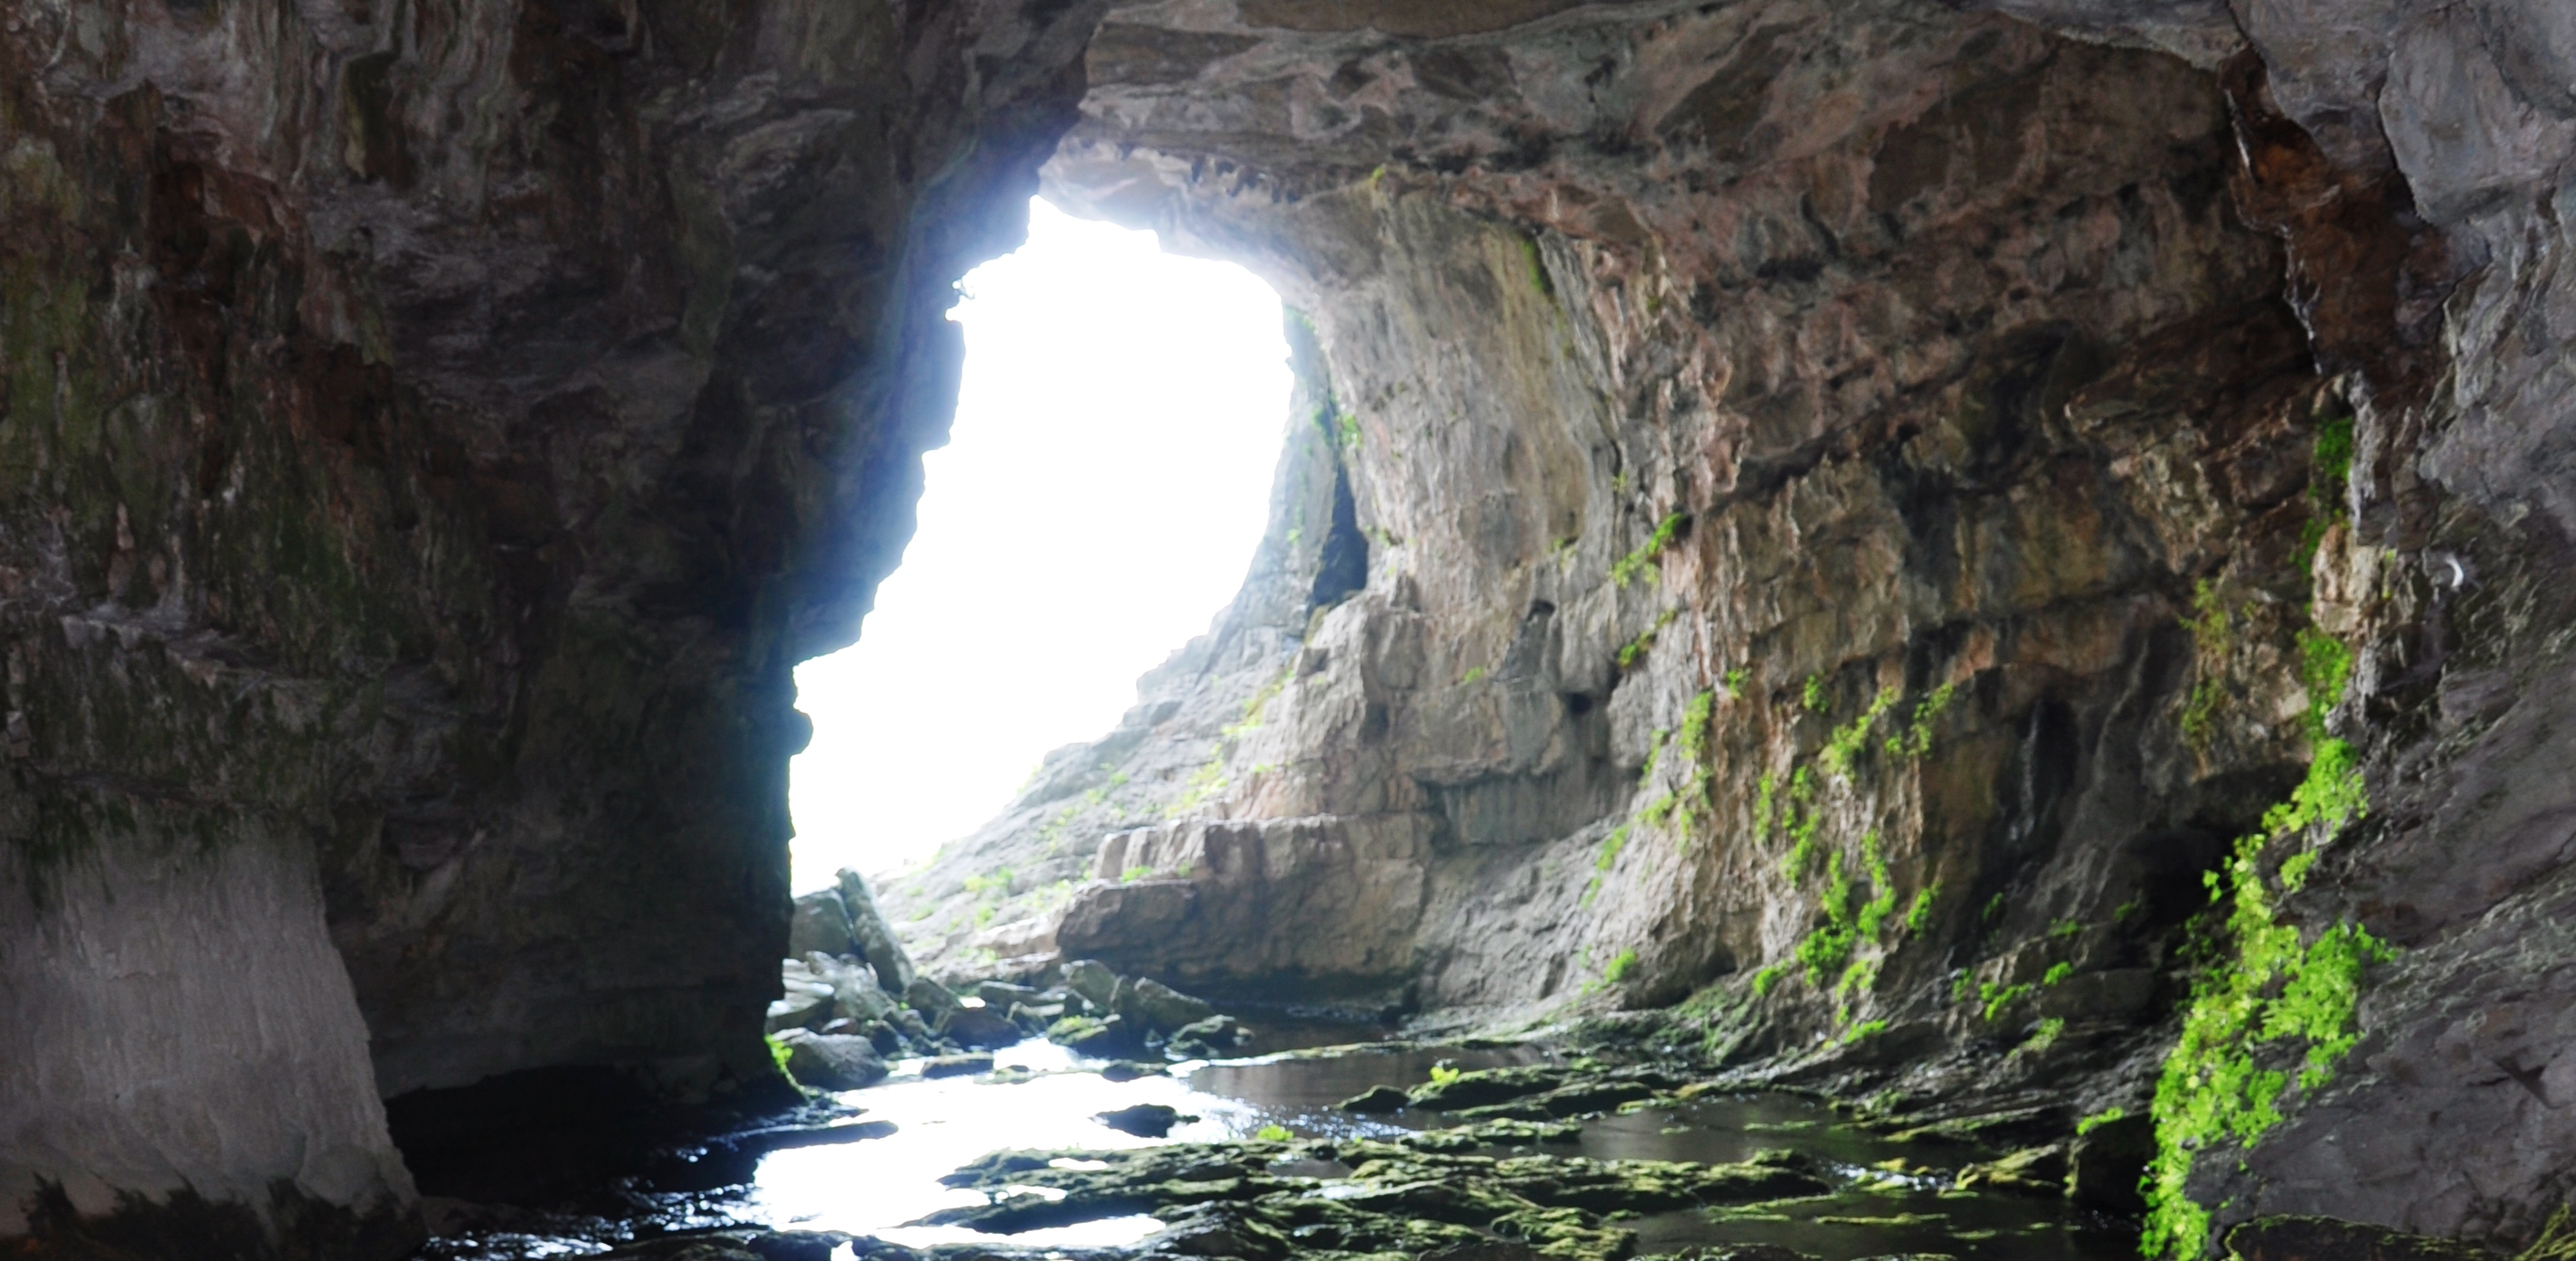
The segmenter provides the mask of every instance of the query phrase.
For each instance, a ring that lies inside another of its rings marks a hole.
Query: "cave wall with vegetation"
[[[2576,15],[2549,0],[1998,0],[1993,5],[1402,0],[311,3],[295,0],[0,1],[0,1064],[0,1233],[71,1253],[393,1256],[417,1234],[410,1181],[375,1100],[524,1070],[618,1064],[681,1094],[744,1099],[771,1079],[757,1030],[787,931],[784,761],[803,741],[789,669],[847,639],[898,548],[955,390],[950,281],[1009,242],[1040,162],[1061,201],[1257,267],[1289,297],[1300,380],[1268,538],[1236,605],[1157,673],[1107,741],[1054,756],[1010,813],[885,900],[950,974],[1086,953],[1194,986],[1403,1005],[1453,1025],[1598,1017],[1759,1077],[1866,1090],[1891,1115],[1982,1109],[2154,1129],[2152,1245],[2185,1256],[2251,1215],[2306,1211],[2517,1246],[2576,1188],[2576,971],[2567,805],[2571,441]]]
[[[1014,242],[1038,165],[1072,117],[1096,6],[1077,3],[289,3],[258,0],[0,3],[0,652],[7,664],[0,859],[0,1237],[137,1254],[395,1256],[419,1230],[378,1097],[554,1065],[622,1065],[682,1094],[742,1100],[777,1081],[759,1034],[788,930],[785,764],[808,730],[792,706],[793,663],[845,643],[910,529],[922,450],[945,434],[962,343],[944,317],[957,275]]]
[[[2519,1247],[2570,1193],[2570,1092],[2566,688],[2567,396],[2576,18],[2540,2],[1908,5],[1244,2],[1115,4],[1091,46],[1083,119],[1047,170],[1051,196],[1270,277],[1310,339],[1272,533],[1242,601],[1156,675],[1110,739],[1055,755],[1010,812],[887,896],[934,968],[964,974],[1086,954],[1203,989],[1389,1003],[1470,1025],[1669,1007],[1634,1024],[1754,1075],[1866,1089],[1892,1115],[2014,1110],[2154,1128],[2151,1247],[2195,1256],[2235,1220],[2303,1211]],[[1347,485],[1367,583],[1314,602],[1324,486]]]

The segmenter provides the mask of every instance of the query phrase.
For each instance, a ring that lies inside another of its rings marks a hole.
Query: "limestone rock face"
[[[1093,46],[1085,120],[1048,169],[1057,196],[1261,268],[1313,327],[1304,403],[1366,546],[1367,583],[1315,605],[1249,668],[1204,672],[1161,731],[1063,758],[1065,787],[1116,796],[1163,769],[1166,822],[1110,835],[1060,921],[1061,947],[1212,990],[1279,976],[1400,991],[1440,1010],[1536,1015],[1579,1001],[1654,1002],[1772,968],[1742,1049],[1774,1049],[1871,1020],[1932,1023],[1958,1043],[2015,1030],[2045,1013],[1950,1003],[1954,974],[2007,990],[2070,963],[2112,1029],[2145,1017],[2155,968],[2219,843],[2297,776],[2298,680],[2279,671],[2294,626],[2312,418],[2332,410],[2279,288],[2280,248],[2233,217],[2228,111],[2217,80],[2168,54],[2071,41],[2015,21],[1893,6],[1709,11],[1648,5],[1601,7],[1411,44],[1363,21],[1242,22],[1224,38],[1157,6],[1120,7]],[[2183,728],[2199,650],[2182,624],[2204,579],[2255,620],[2208,662],[2247,680],[2223,712]],[[1845,943],[1796,952],[1834,923]]]
[[[634,1065],[678,1092],[715,1095],[768,1076],[758,1035],[787,935],[785,763],[809,730],[791,705],[794,662],[845,643],[909,531],[922,451],[944,435],[961,344],[943,316],[956,275],[1012,243],[1036,167],[1071,117],[1098,2],[436,4],[0,3],[0,654],[7,661],[0,796],[1,1234],[61,1237],[129,1191],[153,1203],[183,1182],[247,1221],[236,1255],[257,1255],[269,1220],[320,1221],[295,1201],[403,1218],[411,1195],[375,1099],[549,1064]],[[319,1248],[330,1255],[386,1255],[409,1246],[399,1231]]]
[[[2210,871],[2333,739],[2360,758],[2370,811],[2328,836],[2281,915],[2307,935],[2352,922],[2403,949],[2365,978],[2355,1050],[2251,1149],[2204,1152],[2190,1190],[2217,1218],[2307,1212],[2522,1246],[2571,1190],[2562,922],[2576,854],[2565,846],[2571,453],[2576,17],[2546,0],[2434,3],[1557,4],[1117,3],[1091,45],[1084,119],[1047,169],[1053,197],[1262,271],[1290,300],[1302,382],[1270,537],[1236,608],[1154,677],[1116,734],[1057,756],[1009,813],[889,899],[937,968],[990,960],[963,908],[1055,917],[1061,948],[1198,987],[1404,990],[1445,1019],[1543,1018],[1701,995],[1712,1052],[1777,1072],[1874,1074],[1906,1091],[2142,1112],[2186,983],[2173,954]],[[1356,538],[1364,582],[1329,578],[1321,537]]]

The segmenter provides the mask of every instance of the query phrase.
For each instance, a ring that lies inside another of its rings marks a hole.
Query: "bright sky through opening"
[[[1134,680],[1207,626],[1238,589],[1266,518],[1272,472],[1284,441],[1289,380],[1278,295],[1241,267],[1162,254],[1152,235],[1081,221],[1034,201],[1028,245],[969,274],[955,317],[966,327],[967,359],[951,444],[928,455],[918,531],[851,648],[798,667],[799,707],[815,720],[814,741],[791,765],[795,888],[820,888],[843,865],[874,874],[907,868],[996,815],[1047,750],[1104,735],[1135,699]]]

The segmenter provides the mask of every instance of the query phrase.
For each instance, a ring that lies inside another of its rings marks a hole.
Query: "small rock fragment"
[[[785,1069],[800,1084],[820,1090],[843,1090],[861,1088],[885,1077],[889,1070],[867,1038],[856,1036],[816,1034],[799,1028],[778,1033],[777,1041],[789,1050]]]
[[[944,1035],[966,1049],[993,1050],[1013,1045],[1023,1040],[1025,1034],[1019,1025],[989,1006],[960,1009],[951,1016]]]
[[[924,1078],[940,1078],[980,1074],[991,1071],[994,1065],[994,1057],[989,1054],[958,1054],[933,1057],[924,1062],[921,1073]]]
[[[1183,1114],[1168,1105],[1146,1103],[1096,1114],[1093,1118],[1109,1128],[1138,1137],[1157,1138],[1167,1137],[1174,1125],[1199,1120],[1196,1116]]]
[[[1367,1115],[1392,1113],[1408,1106],[1411,1101],[1406,1091],[1392,1086],[1380,1085],[1342,1101],[1336,1105],[1340,1110]]]

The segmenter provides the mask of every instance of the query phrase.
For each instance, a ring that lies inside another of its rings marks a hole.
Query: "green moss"
[[[1765,771],[1757,781],[1753,825],[1753,840],[1757,845],[1765,843],[1772,828],[1775,812],[1775,795],[1777,783],[1773,775]]]
[[[1853,1043],[1884,1031],[1888,1026],[1886,1019],[1872,1019],[1853,1026],[1841,1036],[1840,1041],[1845,1044]]]
[[[2044,1053],[2062,1036],[2066,1023],[2063,1018],[2050,1017],[2040,1021],[2032,1036],[2016,1049],[2019,1053],[2033,1055]]]
[[[1998,1019],[2007,1008],[2036,991],[2035,987],[2027,983],[2008,985],[1999,985],[1993,982],[1986,982],[1979,985],[1978,998],[1982,1006],[1982,1016],[1985,1021],[1992,1022]]]
[[[1873,941],[1883,940],[1885,926],[1893,913],[1897,896],[1891,871],[1881,852],[1877,834],[1873,832],[1863,836],[1862,845],[1864,860],[1872,885],[1872,896],[1861,908],[1856,918],[1855,926],[1860,938]]]
[[[2205,751],[2215,737],[2219,713],[2228,699],[2221,672],[2232,649],[2231,618],[2216,584],[2208,579],[2197,583],[2192,604],[2193,615],[2183,621],[2195,641],[2199,675],[2186,701],[2178,726],[2187,745],[2197,751]]]
[[[1179,818],[1223,793],[1229,785],[1225,772],[1225,761],[1221,742],[1207,761],[1194,770],[1183,786],[1184,792],[1164,811],[1168,817]]]
[[[1612,959],[1607,966],[1604,973],[1604,979],[1608,984],[1617,985],[1634,969],[1638,962],[1638,953],[1633,949],[1626,949]]]
[[[1608,834],[1597,849],[1594,862],[1595,872],[1579,902],[1587,908],[1600,891],[1604,877],[1614,866],[1629,837],[1631,825],[1623,822]]]
[[[2123,1107],[2114,1106],[2103,1111],[2083,1118],[2077,1124],[2075,1133],[2080,1137],[2087,1135],[2100,1126],[2124,1119],[2128,1115]]]
[[[1900,689],[1891,687],[1881,690],[1861,715],[1831,733],[1818,759],[1830,774],[1846,776],[1850,773],[1853,761],[1867,742],[1868,733],[1896,703],[1900,696]]]
[[[2353,653],[2340,640],[2312,628],[2301,631],[2298,637],[2302,683],[2310,698],[2305,724],[2312,745],[2327,739],[2326,720],[2333,707],[2338,703],[2349,681],[2353,666]]]
[[[2311,454],[2311,473],[2309,493],[2316,510],[2303,525],[2301,546],[2296,562],[2303,571],[2311,565],[2315,552],[2332,526],[2347,518],[2346,506],[2350,469],[2354,453],[2354,415],[2339,407],[2319,418]]]
[[[1623,823],[1606,836],[1600,847],[1595,860],[1596,869],[1606,872],[1611,869],[1628,838],[1629,826]]]
[[[1920,759],[1931,750],[1935,723],[1954,701],[1957,688],[1956,683],[1944,683],[1931,691],[1914,709],[1908,720],[1907,729],[1889,737],[1885,746],[1888,755]]]
[[[2064,961],[2054,962],[2045,973],[2040,983],[2044,987],[2053,987],[2070,979],[2073,974],[2072,962]]]
[[[2281,1052],[2298,1054],[2297,1088],[2312,1092],[2330,1082],[2335,1065],[2359,1038],[2356,1022],[2361,977],[2370,965],[2393,957],[2393,951],[2358,925],[2347,921],[2321,930],[2312,940],[2277,916],[2276,898],[2294,890],[2308,863],[2284,864],[2280,890],[2264,877],[2263,860],[2273,846],[2335,831],[2366,812],[2367,801],[2355,754],[2342,740],[2323,740],[2305,782],[2265,816],[2264,830],[2240,839],[2229,864],[2208,876],[2214,902],[2225,907],[2224,942],[2195,980],[2178,1041],[2162,1065],[2153,1102],[2158,1150],[2143,1183],[2150,1207],[2141,1248],[2148,1257],[2198,1258],[2209,1244],[2210,1212],[2187,1197],[2186,1184],[2199,1156],[2225,1143],[2249,1148],[2281,1121],[2280,1103],[2293,1078],[2277,1067]]]
[[[1880,968],[1879,961],[1872,959],[1855,959],[1845,966],[1832,991],[1837,1001],[1846,1002],[1856,994],[1864,994],[1874,987]]]
[[[1929,927],[1931,914],[1938,900],[1939,888],[1938,883],[1917,891],[1904,917],[1903,925],[1909,934],[1920,935]]]
[[[1679,844],[1687,852],[1696,809],[1713,801],[1714,779],[1707,762],[1707,741],[1715,703],[1715,691],[1701,691],[1688,704],[1674,743],[1689,777],[1684,786],[1668,797]]]
[[[1650,627],[1641,632],[1618,651],[1616,661],[1622,672],[1631,669],[1649,650],[1662,629],[1674,621],[1680,611],[1677,606],[1665,610]]]
[[[1801,691],[1801,705],[1810,712],[1823,714],[1830,706],[1824,675],[1818,674],[1806,678]]]
[[[1519,244],[1526,264],[1531,285],[1540,296],[1553,301],[1554,290],[1546,269],[1538,242],[1532,237],[1521,237]]]
[[[1488,676],[1487,666],[1478,665],[1468,669],[1461,677],[1460,682],[1461,686],[1470,686],[1480,682]]]
[[[1653,563],[1671,543],[1680,529],[1689,519],[1687,513],[1673,512],[1662,519],[1648,539],[1636,549],[1613,564],[1609,575],[1614,585],[1623,588],[1639,577],[1654,581]]]
[[[2514,1261],[2576,1261],[2576,1205],[2562,1205],[2550,1218],[2537,1242],[2516,1257]]]
[[[1730,699],[1743,697],[1749,684],[1749,669],[1738,667],[1726,672],[1722,680],[1725,693]]]
[[[1774,987],[1787,970],[1787,964],[1776,962],[1757,971],[1751,979],[1751,987],[1756,997],[1765,996]]]
[[[2355,449],[2355,416],[2339,409],[2320,419],[2312,451],[2313,476],[2311,494],[2321,506],[2337,506],[2342,502]]]
[[[784,1044],[773,1034],[764,1034],[764,1041],[779,1072],[793,1082],[794,1078],[788,1067],[788,1063],[791,1056],[791,1049]]]

